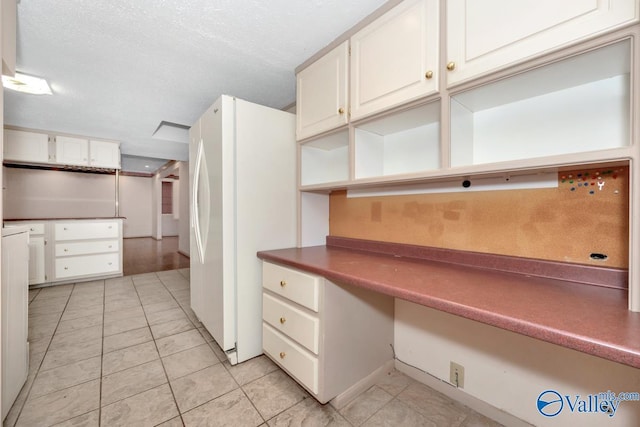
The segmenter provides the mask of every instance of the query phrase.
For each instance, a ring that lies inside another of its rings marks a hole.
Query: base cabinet
[[[263,347],[265,354],[281,367],[320,402],[325,403],[345,393],[393,360],[392,350],[394,305],[393,298],[347,285],[333,283],[319,276],[264,261],[263,266]]]
[[[77,221],[55,222],[53,227],[54,235],[54,280],[62,280],[87,277],[122,274],[122,255],[121,246],[122,233],[121,229],[122,220],[93,220]]]
[[[69,282],[121,276],[123,272],[122,253],[122,219],[75,219],[67,220],[6,221],[5,225],[22,225],[28,227],[29,237],[29,285],[39,285],[51,283],[65,283]]]
[[[2,419],[4,419],[27,379],[29,363],[28,342],[28,273],[29,253],[28,244],[29,236],[26,227],[4,228],[2,235],[1,290],[1,350],[2,370],[1,374],[2,392]]]

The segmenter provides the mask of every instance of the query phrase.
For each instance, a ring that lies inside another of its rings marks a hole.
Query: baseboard
[[[422,383],[454,400],[463,404],[479,413],[496,421],[506,426],[521,427],[532,427],[533,425],[499,409],[482,400],[470,395],[448,383],[438,378],[401,361],[395,359],[395,368],[399,371],[421,383]]]
[[[394,360],[389,360],[383,365],[334,398],[329,402],[335,409],[340,410],[351,401],[374,385],[390,372],[394,370]]]

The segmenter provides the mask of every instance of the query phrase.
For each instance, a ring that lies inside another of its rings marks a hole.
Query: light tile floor
[[[182,269],[31,290],[29,312],[30,368],[27,382],[4,422],[4,426],[212,426],[426,426],[493,427],[499,425],[398,372],[392,374],[338,411],[330,405],[321,405],[264,355],[235,366],[230,365],[217,345],[195,317],[189,306],[188,269]]]

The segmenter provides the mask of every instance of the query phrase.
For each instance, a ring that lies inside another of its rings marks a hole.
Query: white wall
[[[108,217],[115,215],[115,175],[46,170],[10,168],[3,167],[4,179],[4,189],[3,193],[5,218],[75,218]]]
[[[189,195],[189,162],[179,162],[179,178],[178,182],[179,194],[179,204],[178,208],[179,220],[178,230],[179,240],[179,246],[178,251],[187,256],[190,254],[190,218]]]
[[[4,184],[4,218],[76,218],[111,217],[115,215],[115,175],[47,170],[9,168],[3,166]],[[151,235],[151,214],[152,178],[129,176],[120,176],[119,196],[120,202],[119,215],[126,218],[123,222],[123,237],[147,237]]]
[[[120,176],[120,215],[126,218],[123,222],[123,235],[125,238],[132,237],[147,237],[151,236],[152,204],[153,179],[148,177],[126,176]]]
[[[161,214],[162,228],[162,237],[178,236],[179,230],[179,220],[175,218],[173,214]]]
[[[571,413],[566,406],[557,417],[547,418],[539,414],[536,408],[537,397],[545,390],[553,389],[564,395],[580,395],[584,397],[601,392],[640,392],[640,370],[562,347],[401,300],[395,300],[395,350],[397,359],[448,382],[450,361],[463,365],[465,369],[464,389],[459,390],[507,412],[536,426],[637,426],[640,419],[640,402],[622,402],[613,418],[609,418],[606,414]]]

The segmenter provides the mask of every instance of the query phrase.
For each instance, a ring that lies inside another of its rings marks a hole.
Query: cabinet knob
[[[280,352],[279,355],[281,359],[284,359],[286,355],[286,353],[285,352]]]
[[[344,108],[340,107],[338,110],[339,115],[340,114],[344,114]]]
[[[446,70],[452,71],[454,70],[456,66],[455,62],[449,62],[446,67],[448,69]]]
[[[64,252],[68,252],[68,249],[66,248],[65,247]]]
[[[282,317],[281,316],[279,320],[281,324],[284,324],[286,322],[286,318]]]
[[[67,227],[63,227],[63,230],[66,231],[68,230]]]
[[[64,270],[68,270],[68,267],[64,267]]]
[[[431,79],[433,76],[433,71],[430,70],[425,73],[425,78],[427,79]]]
[[[280,286],[283,287],[287,286],[286,285],[286,281],[285,280],[281,280],[280,282]]]

